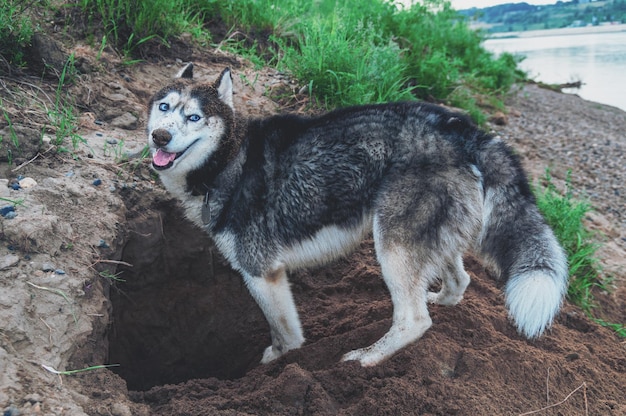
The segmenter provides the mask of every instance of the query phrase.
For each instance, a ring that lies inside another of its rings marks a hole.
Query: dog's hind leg
[[[436,171],[429,165],[416,165],[413,170],[388,178],[388,182],[383,184],[374,208],[373,231],[376,251],[384,279],[390,293],[393,305],[392,325],[387,334],[371,346],[344,354],[343,360],[359,360],[364,367],[378,364],[405,346],[419,339],[433,323],[426,308],[429,299],[445,303],[454,303],[460,299],[469,281],[469,277],[463,270],[461,256],[480,229],[482,217],[482,197],[479,177],[472,174],[471,169],[448,166]],[[428,296],[428,286],[439,278],[444,278],[442,293]]]
[[[265,364],[270,362],[292,349],[298,348],[305,342],[299,318],[288,281],[284,265],[272,270],[262,277],[256,277],[244,275],[244,280],[251,294],[263,312],[270,327],[272,340],[272,344],[265,349],[261,362]]]
[[[421,337],[432,324],[427,307],[426,294],[429,279],[419,275],[434,274],[434,268],[425,264],[420,265],[422,270],[418,270],[414,254],[401,245],[391,246],[383,248],[375,239],[378,259],[381,265],[383,277],[390,293],[393,305],[393,321],[390,330],[380,339],[370,346],[352,351],[343,356],[342,361],[357,360],[364,366],[373,366],[383,361],[405,346]]]
[[[447,264],[444,274],[441,278],[441,288],[439,292],[428,292],[428,302],[443,305],[455,305],[461,301],[466,288],[470,282],[470,278],[464,269],[461,255],[458,255]]]

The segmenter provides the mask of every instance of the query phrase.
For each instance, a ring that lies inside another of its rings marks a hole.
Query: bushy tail
[[[506,305],[510,316],[520,332],[528,338],[535,338],[541,335],[552,322],[559,310],[567,291],[568,281],[568,268],[566,256],[549,226],[545,222],[537,207],[525,175],[517,158],[505,147],[500,143],[491,148],[487,156],[490,163],[484,172],[485,196],[483,226],[479,242],[479,250],[484,258],[506,279],[505,292]]]

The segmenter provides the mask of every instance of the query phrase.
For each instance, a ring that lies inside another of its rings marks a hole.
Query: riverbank
[[[626,24],[612,24],[608,25],[589,26],[581,27],[572,27],[551,29],[523,31],[501,32],[489,34],[488,38],[491,39],[514,38],[526,38],[550,36],[582,35],[586,34],[622,32],[626,31]]]

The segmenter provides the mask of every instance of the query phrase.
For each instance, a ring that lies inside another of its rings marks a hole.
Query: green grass
[[[5,101],[0,96],[0,122],[8,127],[8,134],[0,137],[0,146],[6,154],[9,165],[13,163],[14,158],[19,155],[21,150],[19,137],[13,125],[23,123],[22,112],[37,114],[33,117],[41,129],[41,139],[46,134],[50,134],[52,138],[51,144],[55,146],[58,153],[74,153],[81,144],[87,144],[86,140],[81,136],[77,132],[79,122],[73,99],[67,88],[71,84],[76,81],[76,71],[74,65],[74,56],[70,55],[61,72],[54,90],[54,94],[49,95],[44,93],[39,96],[35,93],[26,93],[17,89],[4,88],[10,92]],[[36,87],[38,92],[44,91]],[[17,121],[12,120],[17,116]]]
[[[329,107],[409,99],[429,99],[465,108],[479,124],[485,121],[482,107],[502,107],[500,97],[508,91],[513,83],[524,78],[524,74],[517,69],[518,59],[507,53],[496,59],[481,46],[482,35],[469,29],[464,20],[442,0],[427,0],[407,9],[397,9],[393,4],[380,0],[362,2],[356,7],[353,2],[321,0],[313,4],[303,1],[242,0],[235,2],[206,1],[197,7],[205,7],[206,14],[221,18],[234,30],[245,31],[269,30],[276,45],[271,62],[282,70],[292,73],[320,102]]]
[[[0,201],[4,202],[9,203],[16,207],[23,204],[24,202],[24,198],[16,200],[10,199],[8,198],[0,197]]]
[[[347,26],[342,18],[336,17],[331,19],[314,21],[303,27],[300,41],[297,48],[290,46],[285,42],[280,43],[284,52],[280,66],[288,69],[297,78],[306,82],[310,93],[314,95],[328,107],[385,102],[412,99],[411,89],[406,87],[408,81],[405,72],[407,66],[401,55],[401,49],[395,42],[385,39],[379,31],[371,24],[360,23],[355,27]]]
[[[208,34],[201,30],[200,20],[203,14],[192,12],[187,5],[188,1],[184,0],[81,0],[78,5],[89,18],[93,30],[98,32],[101,28],[104,33],[100,33],[103,42],[109,41],[124,56],[132,56],[145,43],[153,39],[167,44],[168,39],[179,35],[184,32],[192,33],[198,38],[202,38]]]
[[[53,143],[57,148],[59,152],[70,152],[77,149],[79,144],[87,142],[77,132],[78,120],[72,100],[64,87],[72,81],[74,76],[74,55],[71,54],[64,66],[59,78],[55,93],[53,106],[47,110],[48,119],[54,132],[55,136]],[[71,140],[71,149],[67,148],[65,145],[67,139]]]
[[[538,206],[568,256],[570,282],[567,296],[570,301],[581,308],[590,317],[595,321],[614,330],[621,336],[626,336],[626,329],[623,324],[610,323],[595,317],[594,311],[598,309],[593,292],[599,290],[609,290],[610,279],[604,276],[600,263],[596,255],[599,245],[597,237],[584,227],[584,219],[592,208],[587,202],[574,199],[571,181],[571,171],[567,175],[565,183],[566,187],[565,194],[561,194],[555,187],[549,170],[546,170],[543,187],[534,187]]]
[[[23,50],[30,42],[32,37],[37,29],[37,25],[32,20],[27,13],[33,2],[29,0],[3,0],[0,4],[0,54],[4,59],[8,65],[19,66],[23,66]]]

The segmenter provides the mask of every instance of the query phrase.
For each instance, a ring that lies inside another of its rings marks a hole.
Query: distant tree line
[[[626,23],[626,0],[606,0],[602,1],[574,0],[569,2],[559,1],[552,5],[537,6],[526,3],[511,3],[494,6],[481,9],[475,8],[460,11],[460,13],[473,21],[488,24],[490,32],[520,31],[582,26],[612,23]]]

